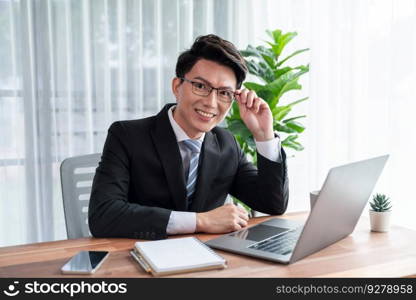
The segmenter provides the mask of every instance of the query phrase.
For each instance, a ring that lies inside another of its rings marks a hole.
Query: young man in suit
[[[144,119],[116,122],[111,125],[93,183],[89,208],[89,224],[91,233],[97,237],[125,237],[143,239],[157,239],[166,238],[168,234],[180,234],[197,232],[220,233],[235,231],[247,226],[248,216],[245,210],[232,204],[223,205],[228,194],[233,195],[255,210],[270,214],[284,214],[288,200],[288,184],[285,151],[281,148],[279,137],[273,133],[273,120],[269,105],[252,91],[241,89],[247,70],[244,60],[233,44],[213,34],[197,38],[191,48],[179,56],[176,68],[176,76],[172,81],[172,89],[177,104],[167,104],[157,115]],[[248,162],[232,134],[223,128],[216,127],[226,116],[233,101],[237,101],[242,119],[256,141],[258,160],[258,169]]]

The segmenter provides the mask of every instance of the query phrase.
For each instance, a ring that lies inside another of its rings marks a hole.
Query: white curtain
[[[391,198],[393,205],[393,222],[416,229],[414,214],[416,203],[412,187],[415,179],[416,157],[416,134],[414,130],[414,117],[416,109],[416,0],[287,0],[269,1],[263,6],[256,6],[267,19],[266,28],[281,28],[286,31],[297,31],[299,35],[295,39],[292,46],[298,49],[305,47],[311,48],[308,59],[312,65],[308,80],[304,80],[304,92],[311,97],[307,104],[298,106],[299,111],[306,114],[306,130],[302,137],[305,147],[304,151],[296,154],[295,158],[290,160],[291,198],[289,210],[303,210],[309,208],[309,191],[319,189],[331,167],[353,161],[388,153],[390,158],[373,192],[384,192]],[[362,213],[368,217],[367,209]]]
[[[256,0],[178,0],[174,1],[152,0],[43,0],[0,0],[0,246],[66,238],[59,175],[59,163],[66,157],[101,151],[108,127],[114,120],[138,118],[154,114],[167,102],[173,101],[170,84],[178,54],[190,46],[196,36],[212,32],[231,40],[241,49],[249,43],[258,46],[266,36],[263,30],[279,28],[285,31],[297,31],[298,35],[287,50],[309,47],[312,51],[293,59],[311,63],[311,73],[301,81],[304,87],[300,94],[310,96],[310,100],[297,108],[297,112],[307,114],[305,121],[307,129],[301,138],[306,150],[289,159],[291,189],[290,210],[308,210],[308,192],[320,187],[329,168],[342,163],[388,152],[392,155],[375,190],[387,193],[393,199],[395,222],[416,228],[411,211],[416,208],[411,193],[413,170],[416,166],[416,140],[412,125],[413,121],[416,72],[416,0],[280,0],[276,1]],[[282,101],[294,100],[298,95],[294,92],[286,95]]]
[[[0,0],[0,131],[0,246],[66,238],[60,183],[59,167],[62,160],[70,156],[101,152],[109,125],[116,120],[146,117],[157,112],[166,103],[174,101],[170,87],[178,54],[189,47],[196,36],[209,33],[216,33],[227,38],[231,38],[233,2],[204,0],[200,1],[179,0],[175,1],[149,0],[97,0],[91,1],[71,0]]]

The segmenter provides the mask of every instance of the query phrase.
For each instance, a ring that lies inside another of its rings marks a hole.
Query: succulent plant
[[[385,212],[390,210],[392,206],[391,205],[389,197],[383,194],[378,194],[374,195],[370,204],[372,210],[378,212]]]

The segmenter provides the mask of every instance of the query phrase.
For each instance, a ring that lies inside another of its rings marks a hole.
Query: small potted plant
[[[383,194],[377,194],[373,196],[370,206],[371,207],[369,212],[370,216],[371,230],[377,232],[387,232],[389,228],[391,212],[391,205],[389,197]]]

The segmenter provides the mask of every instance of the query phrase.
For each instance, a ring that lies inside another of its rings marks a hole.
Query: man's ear
[[[182,82],[182,80],[176,77],[172,79],[172,91],[175,96],[177,101],[178,101],[179,97],[179,89]]]

